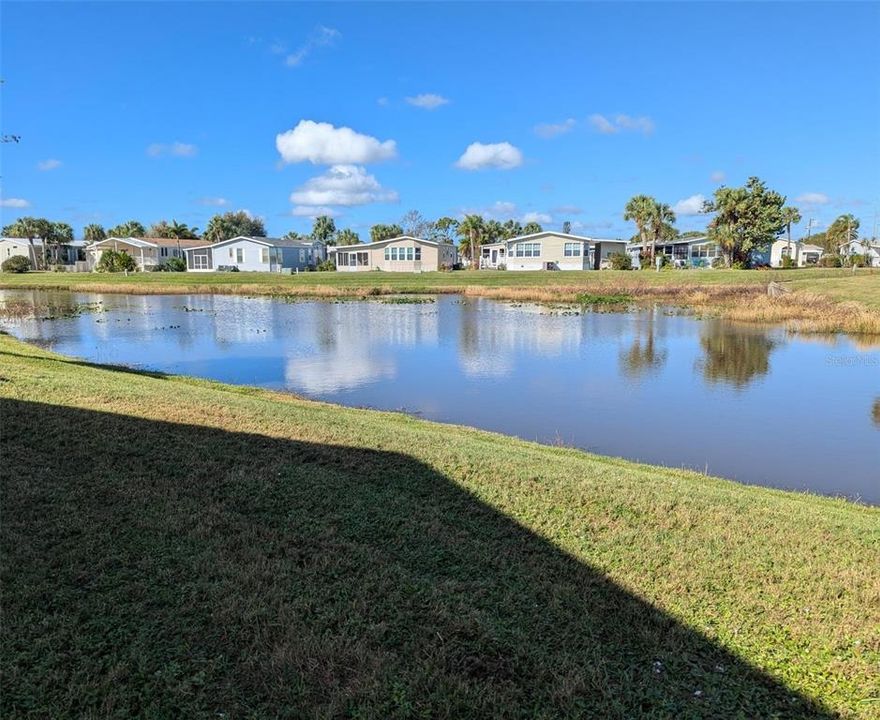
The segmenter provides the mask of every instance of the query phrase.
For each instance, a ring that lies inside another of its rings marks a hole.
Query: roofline
[[[158,247],[158,245],[150,241],[139,238],[131,237],[125,238],[115,237],[109,237],[99,241],[90,244],[90,247],[94,247],[100,245],[113,241],[114,242],[122,242],[132,244],[131,241],[135,241],[137,243],[142,243],[154,247]]]
[[[361,249],[380,246],[389,243],[404,240],[409,240],[430,245],[439,247],[441,244],[445,245],[447,244],[452,245],[452,243],[448,243],[430,240],[407,235],[400,235],[392,238],[366,243],[361,243],[353,245],[337,246],[332,246],[328,247],[328,252],[337,252],[340,250]]]
[[[241,235],[212,243],[206,243],[202,245],[184,248],[185,251],[193,250],[197,250],[222,246],[235,241],[246,240],[270,247],[295,247],[297,246],[279,245],[266,238]],[[321,241],[302,241],[302,248],[312,247],[317,243]],[[275,238],[279,240],[284,240],[284,238]],[[299,241],[291,240],[290,242],[301,242]]]

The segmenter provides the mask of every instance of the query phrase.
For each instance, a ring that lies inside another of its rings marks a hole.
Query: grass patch
[[[387,413],[343,408],[256,389],[85,364],[0,336],[0,409],[3,419],[2,603],[0,713],[4,717],[439,717],[559,718],[564,717],[877,717],[880,608],[880,510],[837,500],[746,486],[689,472],[647,466]]]
[[[600,295],[589,293],[581,293],[576,296],[576,302],[581,305],[618,305],[628,303],[632,301],[632,296],[627,294],[620,294]]]

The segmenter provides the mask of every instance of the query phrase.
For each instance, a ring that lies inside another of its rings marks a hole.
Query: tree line
[[[702,212],[715,214],[704,232],[692,231],[681,234],[674,226],[676,218],[671,207],[647,195],[636,195],[628,201],[624,209],[624,219],[635,224],[638,233],[631,240],[641,244],[641,258],[653,265],[657,245],[682,237],[703,235],[717,244],[725,267],[748,267],[754,252],[767,250],[772,243],[784,234],[791,245],[791,227],[802,221],[802,215],[798,208],[788,204],[785,196],[768,188],[765,182],[756,177],[750,177],[743,187],[719,187],[710,200],[704,202]],[[837,256],[843,244],[858,238],[859,222],[852,214],[840,216],[824,231],[801,239],[820,246],[830,255]]]

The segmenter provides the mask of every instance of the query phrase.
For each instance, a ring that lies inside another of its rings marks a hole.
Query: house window
[[[391,260],[393,261],[397,261],[398,259],[398,248],[394,247],[392,248],[391,249]]]
[[[233,260],[234,258],[234,252],[232,247],[231,246],[228,250],[228,256],[230,260]]]
[[[564,245],[564,256],[569,257],[580,257],[581,255],[582,247],[581,243],[577,242],[566,242]]]
[[[421,247],[415,247],[414,252],[414,258],[417,262],[421,260]]]
[[[207,254],[197,254],[193,253],[193,265],[194,269],[208,269],[208,259]]]
[[[261,264],[269,264],[269,259],[270,249],[267,247],[261,247]]]
[[[390,248],[386,247],[384,251],[384,257],[386,261],[390,260]]]
[[[305,260],[305,250],[300,248],[299,253],[299,260],[302,264]]]
[[[407,257],[405,258],[409,261],[412,261],[414,258],[414,249],[413,247],[410,247],[406,248],[406,253]]]
[[[515,246],[515,257],[540,257],[541,251],[541,243],[520,243]]]
[[[236,262],[239,263],[243,263],[244,261],[244,249],[242,248],[236,248]]]
[[[168,253],[168,248],[166,247],[160,247],[160,256],[163,257],[167,257]]]

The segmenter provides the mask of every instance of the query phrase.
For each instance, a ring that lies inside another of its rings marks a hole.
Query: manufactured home
[[[850,257],[854,255],[861,255],[865,256],[869,267],[880,267],[880,242],[873,240],[864,239],[864,240],[855,239],[840,245],[839,250],[840,255],[844,257]]]
[[[56,245],[48,244],[44,247],[42,239],[38,238],[29,239],[23,238],[1,237],[0,242],[0,263],[14,256],[21,256],[26,257],[30,260],[32,269],[51,267],[70,272],[88,271],[88,265],[84,241],[76,241]]]
[[[197,246],[186,249],[187,270],[200,272],[219,271],[291,272],[312,269],[325,258],[325,249],[323,243],[309,240],[240,236],[226,240],[207,244],[202,241]]]
[[[543,231],[480,246],[480,267],[486,269],[529,270],[589,270],[609,267],[611,255],[625,253],[627,242],[620,240],[599,239],[551,231]]]
[[[379,270],[395,272],[421,272],[451,269],[457,262],[457,250],[451,243],[434,241],[408,236],[400,236],[381,241],[354,245],[333,247],[329,248],[329,258],[334,260],[338,271],[360,271]]]
[[[755,255],[758,262],[768,264],[774,268],[782,267],[786,257],[790,257],[796,267],[803,267],[817,264],[824,253],[824,249],[819,246],[810,244],[800,241],[788,241],[784,239],[778,239],[771,244],[769,250]]]
[[[710,268],[722,255],[720,247],[706,236],[679,238],[658,243],[654,247],[656,255],[663,255],[671,266],[683,268],[689,267],[700,268]],[[634,268],[641,268],[642,243],[633,242],[628,244],[627,251],[630,255]]]
[[[151,270],[173,258],[183,258],[186,249],[203,244],[204,240],[190,239],[162,238],[120,238],[113,237],[92,243],[87,248],[90,269],[96,269],[104,252],[108,250],[126,253],[134,259],[138,271]]]

